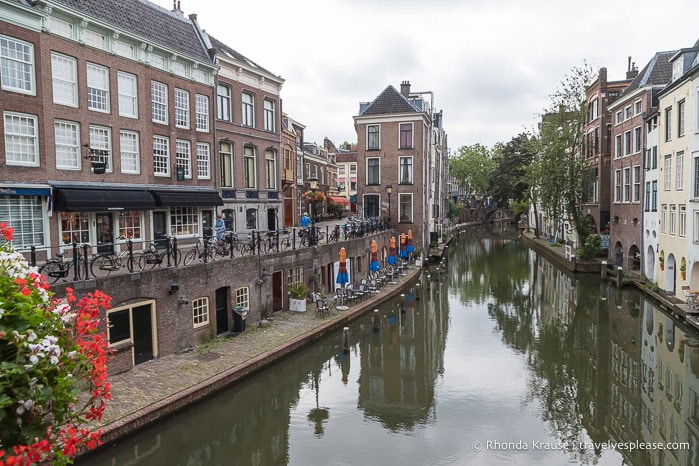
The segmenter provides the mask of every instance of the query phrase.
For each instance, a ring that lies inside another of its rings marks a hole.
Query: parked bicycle
[[[264,253],[275,252],[287,249],[291,247],[290,232],[287,230],[279,230],[275,231],[271,231],[266,233],[266,239],[262,243],[262,252]]]
[[[195,258],[202,262],[213,262],[218,255],[214,244],[215,240],[213,237],[209,239],[199,239],[191,250],[186,253],[184,257],[184,265],[187,266],[194,262]],[[206,246],[204,245],[206,241]]]
[[[340,225],[336,224],[334,228],[331,232],[328,239],[328,243],[334,242],[338,242],[340,239]]]
[[[71,279],[83,280],[85,273],[85,260],[78,250],[78,256],[74,259],[64,260],[64,253],[57,253],[54,258],[48,261],[39,269],[39,273],[46,276],[48,282],[55,283],[60,279]],[[72,269],[75,265],[76,269]]]
[[[113,252],[96,254],[90,261],[90,272],[94,278],[101,278],[109,276],[113,272],[120,270],[123,266],[128,266],[129,271],[133,271],[134,266],[133,262],[133,258],[129,256],[128,249],[117,254]],[[123,235],[117,238],[120,240],[127,239]]]

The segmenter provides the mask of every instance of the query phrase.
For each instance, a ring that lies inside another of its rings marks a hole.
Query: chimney
[[[172,11],[179,14],[179,15],[183,16],[183,13],[181,9],[180,0],[173,0],[173,9]]]
[[[409,81],[405,81],[401,82],[401,91],[400,89],[401,94],[405,97],[409,97],[411,84],[410,86]]]
[[[634,79],[638,74],[638,69],[635,64],[636,63],[631,61],[632,57],[630,55],[628,58],[628,62],[626,75],[626,79],[629,80]]]

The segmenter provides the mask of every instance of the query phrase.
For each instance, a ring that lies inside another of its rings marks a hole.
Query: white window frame
[[[618,158],[617,159],[621,157],[623,152],[623,147],[622,134],[617,134],[615,137],[615,158]]]
[[[643,100],[639,99],[634,102],[634,115],[640,115],[642,112],[642,101]]]
[[[676,227],[677,221],[677,205],[675,204],[671,204],[670,206],[669,225],[669,234],[672,235],[676,235],[677,225]]]
[[[687,209],[686,205],[679,205],[679,229],[678,233],[680,237],[686,237],[686,231]]]
[[[618,203],[621,202],[622,196],[622,173],[621,169],[616,169],[615,172],[615,178],[614,202]]]
[[[86,66],[87,74],[87,108],[92,111],[103,113],[110,113],[109,69],[103,66],[88,62]]]
[[[265,149],[265,175],[266,189],[271,190],[277,190],[277,155],[275,151],[270,149]]]
[[[366,150],[380,150],[381,146],[381,124],[368,124],[366,127]],[[377,128],[376,134],[377,142],[376,148],[370,144],[370,140],[369,138],[370,132],[370,128]]]
[[[685,119],[686,102],[684,98],[678,102],[677,108],[678,106],[678,137],[682,137],[685,135],[685,131],[686,117]]]
[[[195,207],[171,207],[169,212],[170,222],[170,235],[178,237],[196,237],[199,233],[199,210]]]
[[[205,95],[195,94],[195,121],[196,131],[205,132],[209,133],[209,97]]]
[[[684,172],[684,151],[678,151],[676,155],[676,171],[675,190],[679,191],[683,190]]]
[[[276,131],[275,107],[275,102],[269,99],[264,98],[263,100],[264,124],[264,130],[272,132]]]
[[[397,176],[398,184],[409,185],[414,183],[414,158],[411,156],[399,156],[398,172]],[[403,166],[403,161],[408,159],[410,168],[409,172],[408,181],[404,181],[402,176]]]
[[[130,174],[140,174],[140,138],[138,132],[125,130],[120,130],[120,161],[121,173]]]
[[[241,93],[241,107],[242,111],[241,120],[241,125],[249,127],[255,127],[255,96],[251,93],[245,91]],[[250,101],[246,101],[247,98]]]
[[[56,169],[61,170],[68,170],[81,171],[81,164],[80,125],[78,122],[58,120],[54,120],[55,161]],[[59,131],[70,131],[72,138],[66,138],[64,134],[59,134]],[[61,162],[64,160],[71,163]]]
[[[632,168],[632,202],[636,203],[640,203],[641,197],[641,169],[640,165],[634,165]]]
[[[154,176],[163,177],[170,177],[170,153],[169,138],[158,135],[153,135],[153,162]]]
[[[93,30],[87,29],[82,33],[82,42],[87,45],[102,50],[106,50],[107,44],[107,39],[105,34]]]
[[[153,53],[148,53],[148,64],[153,67],[162,70],[166,70],[167,64],[167,59],[159,54]]]
[[[24,94],[32,95],[36,95],[35,66],[34,44],[20,40],[10,36],[0,35],[0,87],[2,90]],[[13,76],[17,76],[18,71],[27,76],[19,82],[14,82]],[[14,49],[9,48],[13,43]],[[25,49],[17,52],[19,48]]]
[[[666,204],[662,204],[661,207],[661,233],[667,233],[667,225],[668,205]]]
[[[181,62],[173,61],[171,63],[171,70],[173,74],[183,77],[187,77],[187,66]]]
[[[112,51],[117,55],[127,58],[131,59],[135,59],[136,53],[136,49],[134,45],[128,43],[121,40],[113,40],[112,45]]]
[[[166,84],[152,80],[151,83],[151,93],[152,121],[155,123],[168,124],[168,87]]]
[[[196,145],[197,175],[197,179],[211,179],[211,165],[210,146],[208,143],[204,143],[198,142]]]
[[[381,183],[381,161],[380,157],[367,157],[366,160],[366,168],[365,166],[366,174],[366,185],[370,185],[374,186],[382,184]],[[378,162],[378,170],[377,168],[378,175],[377,177],[378,179],[376,183],[370,183],[369,180],[370,175],[369,168],[369,161],[371,161],[372,160],[377,160]]]
[[[209,324],[209,318],[210,314],[209,309],[209,301],[208,297],[201,297],[192,301],[193,324],[193,328],[197,328],[205,326]]]
[[[190,111],[189,92],[175,87],[174,92],[175,127],[180,128],[189,129],[190,125]]]
[[[185,179],[192,179],[192,172],[191,149],[191,142],[188,140],[176,139],[175,143],[176,151],[176,159],[175,163],[176,167],[180,167],[184,168],[184,173]]]
[[[398,219],[397,219],[399,223],[413,223],[414,217],[414,200],[413,193],[398,193]],[[402,209],[402,199],[408,197],[409,197],[410,201],[410,205],[409,220],[404,220],[401,215]]]
[[[624,156],[629,156],[632,152],[632,135],[630,130],[624,132],[623,153]]]
[[[89,145],[91,149],[94,149],[107,151],[107,156],[103,157],[98,157],[97,159],[106,163],[106,172],[110,173],[113,171],[112,152],[112,143],[111,128],[97,125],[89,125]]]
[[[231,106],[232,100],[232,88],[229,86],[221,84],[218,84],[216,90],[217,94],[217,116],[216,114],[218,120],[231,122],[232,120]],[[221,90],[225,90],[226,94],[221,93]]]
[[[620,110],[616,112],[615,117],[615,125],[618,125],[622,123],[623,121],[623,112],[624,111]]]
[[[243,150],[243,188],[248,189],[257,189],[257,165],[256,150],[250,146],[245,146]],[[253,164],[250,166],[250,161]]]
[[[5,142],[5,163],[9,166],[21,166],[36,167],[40,166],[39,149],[39,140],[38,117],[33,115],[7,111],[3,113],[3,122]],[[8,120],[14,120],[23,126],[20,132],[14,132],[8,129]],[[10,148],[17,147],[21,149],[15,156],[11,156]],[[31,128],[28,126],[31,121]],[[29,151],[26,149],[34,149]]]
[[[49,237],[48,218],[45,213],[46,209],[45,203],[47,198],[39,196],[0,196],[0,217],[14,228],[13,239],[13,245],[17,248],[35,246],[43,246],[49,243]]]
[[[626,203],[630,202],[631,198],[631,171],[630,167],[624,167],[623,170],[623,202]]]
[[[49,32],[70,39],[74,39],[74,25],[68,21],[52,16],[49,19]]]
[[[672,188],[672,160],[671,155],[665,155],[665,162],[664,173],[665,177],[664,184],[664,190],[669,192]]]
[[[59,53],[51,52],[52,72],[52,85],[53,103],[73,107],[78,107],[78,94],[77,61],[75,58]]]
[[[221,187],[231,188],[234,187],[235,182],[234,173],[234,147],[233,143],[222,141],[219,144],[219,154],[221,174]]]
[[[695,243],[699,243],[699,210],[694,210],[693,213],[694,220],[693,225],[693,229],[694,235],[693,242]]]
[[[632,107],[633,106],[629,105],[624,108],[624,121],[629,120],[633,115]]]
[[[402,122],[398,124],[398,149],[414,149],[414,126],[413,122]],[[410,143],[406,146],[402,146],[402,128],[405,124],[410,126]]]
[[[235,306],[241,306],[249,310],[250,302],[250,289],[247,285],[236,289],[234,298],[235,302]]]
[[[642,148],[643,143],[642,138],[642,127],[640,126],[636,126],[633,131],[633,154],[640,153]]]
[[[126,72],[118,71],[118,95],[119,115],[128,118],[138,118],[138,91],[137,76]]]

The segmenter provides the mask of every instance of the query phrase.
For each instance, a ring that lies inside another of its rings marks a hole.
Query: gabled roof
[[[399,92],[390,84],[382,93],[378,95],[360,115],[373,115],[399,113],[419,113],[420,111],[412,104]]]
[[[663,86],[670,82],[672,78],[672,65],[668,60],[678,52],[676,51],[671,51],[657,52],[645,67],[640,71],[636,77],[622,93],[618,100],[622,100],[627,96],[639,89],[648,86]]]
[[[255,69],[271,76],[277,76],[272,73],[248,58],[238,52],[214,37],[207,33],[212,46],[218,54],[222,54],[227,56],[238,61],[242,62]]]
[[[167,10],[146,0],[52,0],[55,2],[77,11],[87,17],[91,17],[169,49],[174,50],[188,57],[211,63],[211,60],[190,19],[186,18],[180,13]]]

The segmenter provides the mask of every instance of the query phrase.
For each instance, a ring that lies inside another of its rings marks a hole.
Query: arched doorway
[[[632,271],[640,271],[641,258],[641,254],[639,249],[637,245],[632,245],[629,250],[628,256],[629,266]]]
[[[655,252],[652,246],[649,246],[647,250],[646,259],[645,274],[648,279],[656,283],[655,270]]]
[[[673,294],[675,293],[676,283],[676,263],[675,258],[673,254],[669,254],[666,260],[666,292]]]
[[[618,267],[623,267],[624,265],[624,249],[621,243],[617,242],[615,245],[613,252],[614,256],[615,265]]]
[[[699,288],[699,262],[695,262],[691,264],[691,266],[690,273],[688,274],[690,278],[689,283],[689,285],[691,289],[695,289]]]

